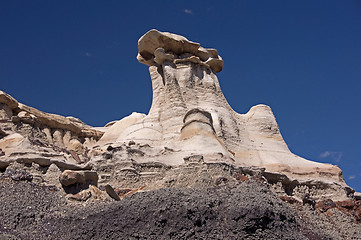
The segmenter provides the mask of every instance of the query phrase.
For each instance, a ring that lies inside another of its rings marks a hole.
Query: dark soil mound
[[[79,204],[67,204],[55,189],[41,187],[31,183],[23,181],[18,182],[7,179],[0,181],[0,200],[2,204],[0,214],[0,239],[343,239],[337,231],[331,234],[333,225],[327,225],[327,219],[319,220],[320,216],[306,207],[299,205],[303,210],[298,211],[279,199],[275,194],[271,192],[266,184],[256,180],[251,180],[235,184],[225,184],[205,189],[164,189],[146,192],[142,192],[129,196],[118,202],[92,202],[85,205]],[[353,232],[356,228],[351,228],[351,223],[341,227],[351,233],[343,235],[347,238],[357,239],[357,231]],[[339,224],[346,217],[337,215]],[[326,232],[321,230],[326,227],[330,228]]]
[[[48,234],[47,233],[48,220],[56,218],[59,216],[61,209],[65,208],[66,203],[64,199],[60,198],[55,189],[50,187],[41,187],[26,181],[15,181],[7,179],[0,179],[0,239],[47,239]]]
[[[264,185],[256,181],[252,181],[232,186],[219,186],[207,189],[165,189],[135,194],[126,198],[121,201],[104,204],[94,203],[86,207],[74,206],[68,206],[58,197],[56,193],[30,183],[7,180],[2,182],[0,198],[2,203],[0,232],[5,236],[12,236],[12,238],[35,239],[52,237],[52,239],[219,239],[254,238],[292,239],[301,238],[294,214],[287,205],[280,200]]]

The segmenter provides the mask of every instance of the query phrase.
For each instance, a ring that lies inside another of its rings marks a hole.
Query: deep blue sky
[[[294,153],[311,160],[339,165],[343,171],[346,182],[356,190],[361,191],[361,12],[361,1],[274,1],[185,1],[54,1],[0,0],[0,89],[10,94],[21,102],[47,112],[75,116],[94,126],[102,126],[109,121],[122,118],[134,111],[147,113],[151,103],[151,83],[147,67],[137,62],[137,40],[147,31],[154,28],[179,34],[206,47],[216,48],[225,61],[224,68],[218,76],[224,94],[232,107],[241,114],[247,112],[251,106],[262,103],[272,107],[285,140]]]

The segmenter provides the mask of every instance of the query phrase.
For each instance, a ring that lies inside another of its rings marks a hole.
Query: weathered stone
[[[23,111],[36,117],[37,121],[42,124],[51,128],[58,129],[69,130],[79,135],[87,137],[94,137],[98,139],[103,135],[104,132],[98,131],[83,123],[78,121],[73,118],[69,118],[54,114],[45,113],[33,108],[20,103],[19,102],[18,108]]]
[[[147,145],[152,146],[138,156],[131,156],[136,162],[159,162],[166,165],[179,166],[187,162],[186,157],[193,155],[202,155],[205,162],[221,162],[242,167],[253,167],[264,168],[268,173],[285,175],[289,182],[295,182],[308,184],[310,180],[329,184],[330,192],[345,192],[336,199],[348,198],[345,190],[347,186],[341,176],[341,170],[334,165],[313,162],[299,157],[290,152],[280,133],[278,125],[270,107],[263,105],[254,106],[245,114],[238,114],[229,105],[223,95],[216,74],[216,65],[220,66],[220,58],[217,51],[213,49],[205,49],[181,36],[168,33],[162,33],[156,30],[151,30],[138,40],[139,53],[138,60],[148,65],[152,81],[153,93],[153,100],[151,108],[148,114],[140,118],[126,117],[105,130],[104,137],[97,143],[100,147],[113,143],[126,143],[133,140],[138,145]],[[174,149],[167,152],[163,149]],[[337,183],[331,188],[332,182]]]
[[[113,186],[112,188],[109,184],[105,186],[105,189],[109,196],[115,200],[118,201],[120,200],[119,195],[114,191]]]
[[[12,97],[8,94],[7,94],[4,92],[0,90],[0,103],[2,103],[8,106],[12,109],[14,109],[18,106],[18,102]]]
[[[356,207],[357,207],[357,201],[350,200],[346,200],[344,201],[338,201],[337,200],[336,205],[343,208],[352,210],[353,209]]]
[[[92,195],[90,190],[84,190],[80,192],[75,194],[70,194],[66,197],[68,197],[68,199],[79,201],[85,201],[89,199]]]
[[[328,210],[328,209],[335,208],[336,206],[336,205],[331,199],[327,199],[327,200],[317,202],[315,205],[315,208],[321,210],[319,211],[324,212]]]
[[[68,151],[72,154],[71,155],[75,160],[78,164],[82,163],[82,161],[77,153],[78,152],[76,152],[73,150]]]
[[[104,134],[101,138],[97,143],[97,144],[102,145],[104,145],[108,143],[112,143],[116,142],[117,138],[121,135],[124,130],[130,126],[142,120],[146,115],[144,114],[133,112],[132,114],[120,120],[115,122],[106,130]]]
[[[82,143],[77,139],[71,139],[68,146],[68,149],[71,150],[75,151],[78,154],[85,154],[85,149]]]
[[[90,185],[89,188],[91,192],[92,197],[95,199],[103,200],[103,201],[108,198],[109,198],[107,194],[103,191],[101,190],[97,187],[93,185]]]
[[[137,57],[138,61],[150,66],[156,63],[162,65],[166,61],[170,62],[174,60],[179,60],[188,59],[185,61],[200,63],[216,72],[221,72],[223,65],[223,61],[215,49],[206,49],[201,47],[199,43],[192,42],[182,36],[166,32],[160,32],[154,29],[149,31],[139,39],[138,44],[139,53]],[[181,61],[177,61],[178,64]]]
[[[47,169],[45,175],[44,173],[43,178],[46,184],[49,185],[53,185],[59,188],[61,188],[61,185],[59,181],[59,177],[61,174],[62,173],[58,166],[55,164],[50,164],[50,165]]]
[[[54,145],[60,148],[64,148],[65,146],[64,147],[63,136],[63,131],[60,129],[56,129],[53,134],[53,141]]]
[[[152,105],[147,115],[136,113],[100,128],[90,127],[75,117],[65,117],[46,113],[17,102],[5,93],[0,92],[0,101],[7,124],[12,124],[5,127],[1,126],[0,147],[6,154],[0,158],[4,169],[9,162],[15,161],[27,165],[35,164],[45,169],[54,163],[60,170],[88,170],[93,169],[99,173],[103,184],[135,189],[144,184],[150,189],[175,186],[205,186],[224,183],[222,176],[230,182],[240,182],[255,179],[263,183],[269,182],[278,195],[288,194],[300,199],[307,192],[320,201],[330,197],[334,201],[347,199],[353,191],[345,183],[340,169],[333,165],[313,162],[294,155],[288,148],[281,134],[276,120],[270,107],[263,105],[254,106],[246,114],[239,114],[232,109],[222,93],[216,73],[222,70],[223,62],[216,49],[207,49],[179,35],[151,30],[138,40],[138,60],[148,65],[152,83],[153,95]],[[85,184],[84,176],[79,171],[70,173],[68,179],[63,180],[65,184]],[[311,199],[304,198],[305,203],[316,204]],[[78,179],[71,174],[83,176]],[[14,123],[8,121],[13,118]]]
[[[98,182],[98,175],[96,172],[92,171],[80,171],[66,170],[59,176],[59,180],[60,182],[63,186],[67,186],[78,183],[79,184],[91,184],[97,186]]]
[[[9,154],[14,151],[18,149],[21,144],[24,140],[24,138],[21,134],[17,133],[13,133],[1,139],[0,140],[0,148],[6,153],[4,154]]]
[[[313,207],[315,207],[316,202],[314,198],[312,198],[309,194],[305,194],[302,199],[303,205],[308,204],[312,206]]]
[[[346,200],[344,201],[338,201],[334,203],[340,208],[338,209],[345,211],[349,214],[355,217],[356,221],[360,221],[361,223],[361,201],[359,200]]]
[[[3,103],[0,103],[0,121],[3,120],[11,120],[12,116],[13,116],[12,109],[7,105]]]
[[[173,61],[174,59],[174,55],[165,53],[165,50],[162,48],[157,48],[154,52],[154,57],[155,55],[154,61],[160,65],[163,64],[164,61]]]
[[[49,128],[45,127],[42,131],[42,133],[43,131],[49,144],[53,145],[54,144],[53,142],[52,133],[51,135],[51,130]]]
[[[64,145],[66,149],[69,149],[70,145],[70,141],[72,137],[71,131],[66,131],[68,130],[64,131],[63,140]]]
[[[288,196],[279,196],[279,198],[283,201],[287,202],[291,204],[298,203],[298,202],[295,198]]]
[[[34,124],[37,119],[36,116],[28,112],[24,111],[20,111],[17,115],[20,119],[23,122],[31,124]]]

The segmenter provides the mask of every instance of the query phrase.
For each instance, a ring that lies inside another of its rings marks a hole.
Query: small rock
[[[220,185],[223,181],[223,183],[227,183],[228,181],[228,179],[224,177],[218,177],[215,182],[216,185]]]
[[[109,196],[115,200],[118,201],[120,201],[120,197],[118,195],[110,185],[109,184],[105,186],[105,189]]]
[[[283,201],[287,202],[291,204],[297,203],[298,202],[295,198],[288,196],[279,196],[279,198]]]
[[[235,178],[236,178],[236,180],[243,182],[247,180],[249,180],[249,178],[241,174],[237,174]]]
[[[315,205],[315,208],[321,210],[319,211],[324,212],[328,210],[328,209],[335,208],[336,206],[336,205],[331,199],[327,199],[327,200],[317,202]]]
[[[313,207],[315,206],[316,202],[307,192],[303,197],[302,202],[303,200],[303,205],[308,204],[312,206]]]
[[[105,195],[106,196],[104,192],[97,187],[93,185],[90,185],[89,188],[93,197],[97,199],[105,199]]]
[[[70,152],[71,156],[75,159],[78,164],[82,163],[82,161],[76,151],[72,150],[68,151]]]
[[[68,199],[80,201],[84,201],[88,200],[91,196],[91,192],[88,190],[84,190],[76,194],[70,194],[68,195]]]

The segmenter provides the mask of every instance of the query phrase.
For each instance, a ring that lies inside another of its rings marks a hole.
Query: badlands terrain
[[[245,114],[236,113],[227,102],[221,90],[216,73],[222,71],[223,61],[216,49],[208,49],[179,35],[151,30],[138,40],[138,61],[148,66],[153,90],[153,102],[148,114],[134,113],[120,120],[111,122],[103,127],[91,127],[74,117],[66,117],[43,112],[19,102],[5,92],[0,91],[0,199],[1,203],[0,220],[0,239],[361,239],[361,195],[345,184],[341,169],[334,165],[314,162],[300,157],[292,153],[283,139],[275,117],[270,107],[265,105],[254,106]]]

